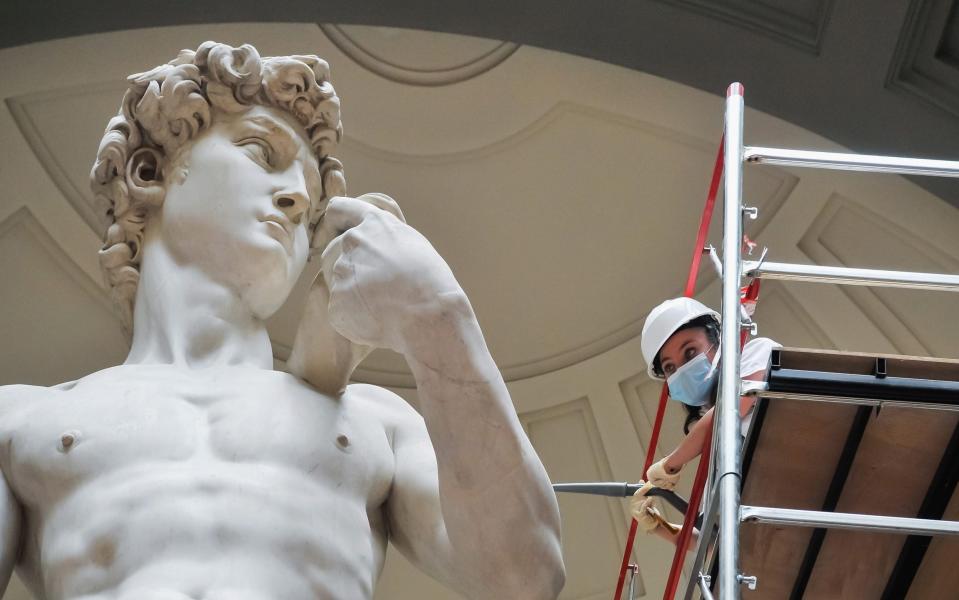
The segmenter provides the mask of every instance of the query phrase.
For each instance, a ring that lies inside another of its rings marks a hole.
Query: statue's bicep
[[[394,438],[395,465],[394,482],[387,503],[387,513],[392,544],[420,569],[440,581],[451,583],[455,579],[452,570],[449,541],[441,505],[435,453],[422,421],[418,424],[402,425]]]

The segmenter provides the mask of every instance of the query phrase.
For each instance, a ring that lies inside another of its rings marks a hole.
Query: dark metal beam
[[[905,401],[932,407],[936,405],[952,406],[959,405],[959,381],[954,381],[866,375],[780,368],[771,370],[768,380],[768,391],[805,395],[815,395],[893,401]]]
[[[755,407],[755,412],[751,426],[751,431],[744,450],[742,462],[742,481],[744,486],[752,462],[765,419],[768,408],[769,399],[760,398]]]
[[[959,423],[956,428],[948,444],[918,512],[917,518],[942,519],[947,506],[955,493],[959,479]],[[906,597],[909,589],[920,566],[931,541],[931,537],[914,535],[907,538],[888,580],[882,596],[882,600],[897,600]]]
[[[847,434],[846,440],[839,458],[831,481],[823,502],[821,510],[826,511],[834,511],[837,505],[870,418],[873,408],[864,406],[859,407]],[[790,594],[790,600],[802,600],[823,543],[827,530],[823,528],[817,528],[812,533]]]
[[[760,398],[754,408],[755,413],[752,421],[750,434],[748,438],[743,452],[742,465],[741,469],[742,475],[741,482],[744,487],[749,472],[762,431],[769,405],[769,400],[764,398]],[[718,553],[714,552],[711,556],[711,563],[709,566],[709,571],[711,578],[711,586],[715,586],[718,579]]]

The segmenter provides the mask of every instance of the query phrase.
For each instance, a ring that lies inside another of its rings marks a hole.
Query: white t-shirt
[[[740,365],[741,377],[746,377],[760,371],[764,371],[768,368],[771,354],[773,349],[782,347],[780,344],[768,338],[755,338],[746,343],[742,351]],[[741,434],[745,437],[754,414],[754,409],[750,408],[746,415],[742,416],[741,427]]]

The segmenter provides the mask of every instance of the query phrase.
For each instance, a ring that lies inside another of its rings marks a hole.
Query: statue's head
[[[99,260],[124,325],[131,329],[145,236],[158,238],[178,264],[187,264],[224,283],[245,299],[258,316],[267,317],[284,301],[304,266],[315,227],[329,198],[346,193],[342,164],[330,155],[342,136],[339,101],[329,80],[329,65],[315,56],[260,57],[255,48],[206,42],[195,51],[183,50],[175,60],[144,73],[132,75],[119,112],[108,124],[91,175],[97,210],[105,234]]]

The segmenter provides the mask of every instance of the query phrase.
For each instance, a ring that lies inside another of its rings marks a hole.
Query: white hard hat
[[[647,371],[650,377],[658,379],[664,378],[655,373],[653,367],[654,360],[662,347],[671,336],[684,325],[699,317],[707,315],[712,316],[718,323],[721,317],[717,312],[698,301],[687,297],[679,297],[667,300],[653,309],[647,317],[642,330],[641,346],[643,357],[647,364]]]

